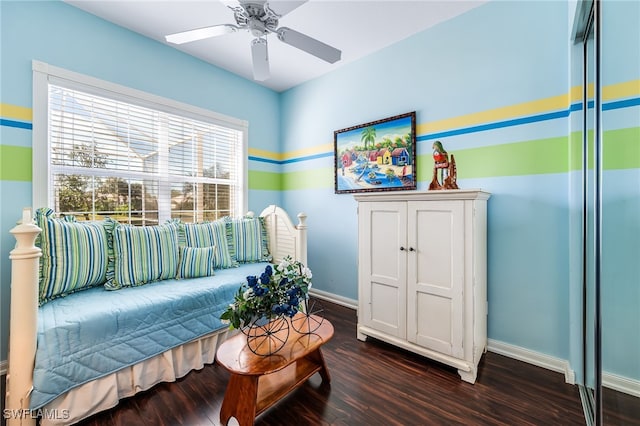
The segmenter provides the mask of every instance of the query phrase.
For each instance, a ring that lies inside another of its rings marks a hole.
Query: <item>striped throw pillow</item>
[[[224,219],[231,225],[232,242],[230,251],[232,259],[240,263],[248,263],[255,262],[270,261],[271,257],[269,251],[267,233],[263,217],[256,217],[230,218],[228,217]]]
[[[113,248],[115,261],[113,281],[105,283],[105,288],[109,290],[115,290],[123,287],[140,285],[151,282],[171,278],[175,278],[178,264],[178,227],[174,224],[166,224],[154,226],[135,226],[118,224],[113,231]]]
[[[181,226],[184,232],[185,242],[187,247],[198,247],[198,248],[215,246],[214,255],[214,269],[224,269],[238,266],[237,262],[233,261],[229,251],[231,240],[231,233],[230,224],[223,220],[217,220],[212,222],[198,223],[186,223]]]
[[[179,261],[176,278],[194,278],[214,275],[214,264],[215,246],[211,247],[185,247],[179,246],[179,253],[180,259]]]
[[[46,208],[36,209],[35,222],[42,230],[39,239],[39,245],[42,251],[40,267],[39,294],[39,305],[52,299],[94,286],[102,284],[106,281],[106,275],[108,260],[108,250],[107,233],[103,222],[76,222],[72,216],[64,219],[56,218],[53,210]]]

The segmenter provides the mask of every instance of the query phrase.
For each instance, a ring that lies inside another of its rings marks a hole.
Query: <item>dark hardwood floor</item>
[[[356,315],[354,310],[324,301],[326,318],[334,324],[335,337],[322,348],[332,378],[331,385],[323,385],[317,374],[305,384],[256,419],[256,425],[562,425],[585,425],[577,387],[564,383],[563,375],[489,352],[481,360],[477,383],[473,385],[461,381],[456,370],[378,341],[359,342],[356,338]],[[151,390],[122,401],[116,408],[96,415],[82,422],[82,426],[115,425],[219,425],[219,413],[229,375],[224,369],[211,364],[200,371],[194,371],[176,382],[160,384]]]

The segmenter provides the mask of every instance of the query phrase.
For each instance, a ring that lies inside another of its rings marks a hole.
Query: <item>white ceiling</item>
[[[268,43],[271,77],[259,84],[280,92],[322,75],[469,10],[486,2],[486,0],[408,0],[368,0],[364,1],[310,0],[279,19],[279,26],[287,26],[342,50],[342,59],[334,64],[327,63],[305,52],[279,41],[274,34],[268,35]],[[165,44],[164,35],[219,24],[235,24],[233,13],[222,0],[172,0],[64,0],[69,4],[121,26]],[[250,46],[253,37],[247,30],[193,42],[173,47],[252,81],[252,68]],[[281,0],[271,0],[274,9]]]

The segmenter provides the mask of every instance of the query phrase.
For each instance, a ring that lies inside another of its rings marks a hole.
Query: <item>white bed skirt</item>
[[[141,391],[146,390],[161,382],[172,382],[184,376],[192,370],[198,370],[203,368],[205,364],[212,364],[215,359],[216,350],[222,342],[237,332],[231,332],[226,329],[218,331],[165,352],[145,361],[123,369],[104,377],[84,384],[62,395],[42,408],[44,414],[40,424],[44,426],[53,426],[74,424],[98,412],[106,410],[116,406],[120,399],[132,396]]]

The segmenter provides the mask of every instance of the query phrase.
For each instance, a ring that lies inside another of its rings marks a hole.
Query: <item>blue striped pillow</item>
[[[215,246],[211,247],[185,247],[179,246],[179,253],[180,259],[179,261],[176,278],[191,278],[209,276],[214,275],[214,268]]]
[[[256,217],[230,218],[228,217],[224,219],[231,225],[232,244],[230,250],[232,259],[240,263],[244,263],[270,261],[271,257],[268,248],[268,242],[266,229],[263,217]]]
[[[177,272],[178,258],[178,227],[174,224],[166,224],[154,226],[135,226],[118,224],[113,231],[113,248],[115,261],[113,281],[105,282],[105,288],[109,290],[115,290],[123,287],[140,285],[151,282],[175,277]]]
[[[35,219],[36,225],[42,229],[39,239],[39,245],[42,251],[40,266],[39,289],[39,305],[52,299],[94,286],[102,284],[106,281],[106,276],[108,260],[108,238],[104,223],[100,222],[76,222],[73,216],[62,219],[56,218],[53,210],[46,208],[36,209]]]
[[[212,222],[198,223],[186,223],[182,224],[186,245],[188,247],[198,247],[198,248],[215,246],[214,255],[214,269],[223,269],[239,266],[232,258],[229,251],[231,240],[231,233],[230,224],[223,220],[217,220]]]

